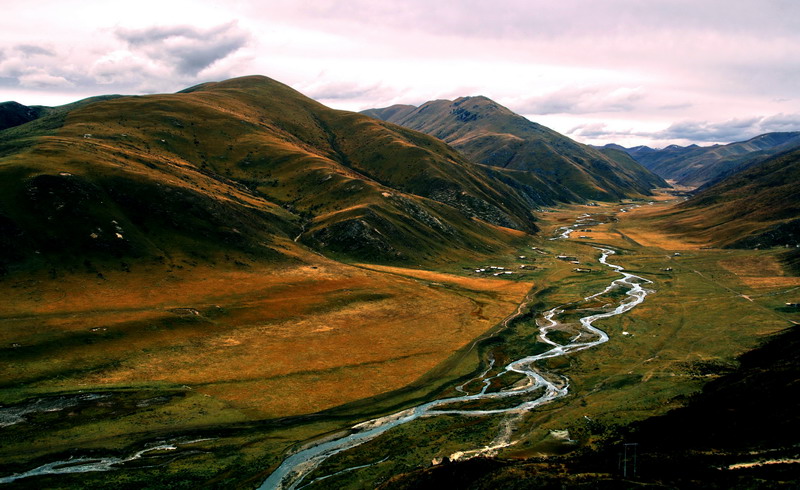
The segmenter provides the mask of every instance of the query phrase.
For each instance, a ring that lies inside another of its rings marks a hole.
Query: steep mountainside
[[[689,186],[699,186],[716,183],[726,177],[776,154],[800,147],[800,132],[785,132],[781,133],[767,133],[743,142],[705,147],[694,145],[684,147],[673,145],[660,150],[644,147],[637,147],[626,150],[634,159],[663,178],[673,180],[682,185]]]
[[[358,114],[332,110],[275,81],[262,77],[247,77],[193,87],[176,94],[92,99],[50,110],[41,118],[0,132],[0,253],[5,271],[26,264],[39,267],[140,257],[157,259],[182,254],[201,259],[230,253],[282,261],[304,255],[297,241],[325,253],[364,260],[422,260],[496,250],[516,234],[507,228],[530,232],[536,229],[530,209],[530,199],[502,182],[488,178],[484,171],[435,138]]]
[[[364,111],[368,115],[432,135],[448,143],[474,161],[504,170],[528,173],[546,193],[562,201],[602,200],[647,195],[652,188],[667,185],[664,181],[632,160],[621,162],[608,157],[592,147],[580,144],[541,125],[534,123],[487,98],[479,96],[460,98],[454,101],[442,100],[428,102],[419,107],[401,105]]]
[[[800,201],[797,197],[797,183],[800,178],[800,150],[794,150],[768,159],[734,175],[713,186],[709,187],[675,208],[666,216],[666,221],[673,230],[707,240],[716,245],[734,247],[760,247],[787,246],[794,248],[800,244]]]

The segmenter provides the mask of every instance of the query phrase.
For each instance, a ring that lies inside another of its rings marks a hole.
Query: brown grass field
[[[661,200],[658,205],[650,206],[646,205],[633,209],[621,217],[635,224],[635,226],[624,226],[624,230],[616,231],[645,247],[652,247],[672,251],[696,250],[709,244],[708,242],[690,238],[680,235],[666,232],[662,225],[649,221],[651,217],[663,212],[665,204],[676,202],[675,200]]]
[[[146,387],[154,384],[183,385],[259,418],[279,417],[313,412],[383,393],[409,384],[513,311],[530,287],[530,283],[473,278],[388,267],[355,267],[322,260],[315,266],[236,270],[199,266],[169,273],[155,269],[132,274],[110,273],[103,280],[77,275],[53,281],[44,278],[2,285],[7,300],[0,309],[0,344],[22,346],[43,345],[40,355],[28,356],[0,373],[0,383],[30,382],[38,393],[72,389],[99,390],[111,387]],[[49,374],[58,372],[74,374],[47,380]],[[71,339],[81,337],[78,347]]]
[[[775,287],[783,287],[800,286],[800,277],[786,275],[780,262],[773,256],[756,256],[741,258],[720,260],[719,265],[737,276],[738,280],[747,286],[754,289],[767,289]]]

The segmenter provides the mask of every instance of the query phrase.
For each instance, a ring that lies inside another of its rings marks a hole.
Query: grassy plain
[[[189,431],[218,431],[232,425],[256,423],[319,412],[408,386],[512,312],[530,288],[531,283],[377,266],[352,266],[319,258],[314,265],[233,267],[198,265],[167,269],[159,265],[142,266],[129,272],[106,272],[102,279],[93,274],[72,274],[53,279],[45,275],[0,283],[5,300],[0,311],[0,340],[2,360],[0,402],[10,410],[54,398],[70,400],[82,393],[102,393],[103,399],[76,402],[50,415],[34,411],[24,415],[25,422],[5,427],[0,466],[10,473],[62,455],[104,450],[116,454],[142,445],[142,440],[177,437]],[[299,428],[288,439],[312,437],[307,428]]]

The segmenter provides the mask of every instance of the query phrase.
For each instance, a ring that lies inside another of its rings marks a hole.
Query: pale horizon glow
[[[236,1],[198,0],[153,1],[43,0],[33,8],[8,0],[1,0],[4,14],[0,22],[0,101],[13,100],[28,105],[60,105],[95,95],[169,93],[203,82],[256,74],[276,79],[333,108],[355,111],[401,103],[417,105],[430,100],[482,94],[529,118],[584,143],[661,146],[736,142],[770,131],[800,131],[800,30],[796,28],[800,3],[789,0],[707,0],[699,3],[686,0],[609,0],[601,2],[526,0],[442,0],[434,4],[420,0],[374,2],[365,0],[240,0]]]

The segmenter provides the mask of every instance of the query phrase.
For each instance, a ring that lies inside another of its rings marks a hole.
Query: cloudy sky
[[[800,0],[435,0],[140,0],[134,1],[0,0],[0,100],[15,100],[24,104],[58,105],[92,95],[173,92],[197,83],[260,73],[283,82],[334,108],[355,110],[469,95],[485,95],[530,118],[583,142],[653,145],[729,142],[748,138],[764,132],[800,130]]]

